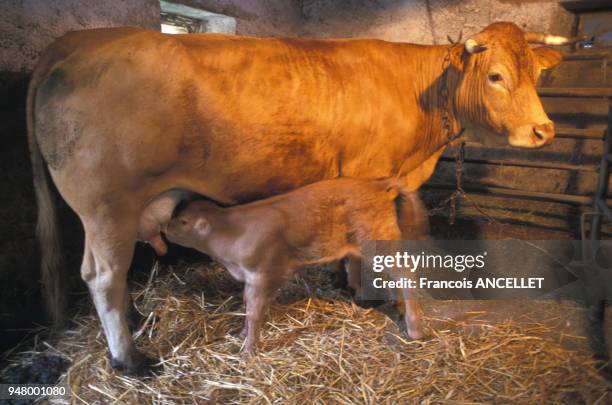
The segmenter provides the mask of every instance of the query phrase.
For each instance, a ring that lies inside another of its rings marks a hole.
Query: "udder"
[[[172,190],[161,194],[148,203],[141,215],[137,239],[150,245],[155,251],[157,255],[162,256],[166,254],[168,250],[167,245],[162,238],[161,231],[171,219],[175,207],[184,199],[188,198],[193,193],[183,190]]]

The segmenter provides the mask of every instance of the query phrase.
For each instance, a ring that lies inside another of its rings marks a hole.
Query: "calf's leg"
[[[361,297],[361,271],[362,265],[361,258],[357,257],[353,255],[349,255],[346,259],[347,279],[347,283],[349,287],[353,290],[354,297]]]
[[[406,330],[406,334],[413,339],[420,339],[424,336],[421,319],[421,310],[417,300],[415,298],[411,298],[407,288],[402,289],[404,312],[404,319]]]
[[[248,319],[245,317],[244,323],[242,328],[238,335],[238,337],[244,339],[247,337],[248,327]],[[247,300],[247,292],[246,283],[243,292],[243,302],[246,308]],[[249,293],[253,293],[250,291],[249,289]]]
[[[333,288],[348,290],[347,264],[347,258],[343,258],[337,262],[332,263],[331,266],[333,266],[333,271],[331,279],[331,283]]]
[[[253,282],[247,282],[245,285],[244,297],[246,302],[246,319],[244,331],[246,335],[246,339],[243,350],[247,353],[251,353],[255,352],[258,344],[262,324],[269,308],[270,303],[274,298],[281,283],[275,282],[269,277],[259,277]]]
[[[402,297],[397,299],[397,304],[403,306],[404,313],[403,317],[407,335],[413,339],[419,339],[423,337],[420,307],[417,300],[412,296],[412,292],[407,288],[402,288],[400,292]],[[386,241],[386,247],[381,253],[387,255],[394,255],[396,251],[401,251],[401,246],[402,230],[400,230],[399,224],[390,220],[386,225],[374,230],[372,238],[374,240]],[[391,268],[388,273],[389,277],[396,281],[400,280],[402,276],[410,275],[405,272],[403,273],[395,268]]]
[[[243,330],[246,336],[246,340],[244,346],[244,352],[249,353],[255,352],[259,339],[261,325],[265,316],[269,301],[264,291],[258,288],[257,284],[247,284],[245,286],[246,310],[246,315],[245,330]]]

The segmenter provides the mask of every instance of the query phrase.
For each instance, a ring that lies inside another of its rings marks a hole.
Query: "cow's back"
[[[391,175],[401,164],[415,141],[396,135],[409,134],[418,122],[405,119],[403,88],[397,85],[404,71],[393,67],[401,64],[400,45],[374,40],[309,40],[237,37],[214,34],[173,36],[132,28],[71,32],[51,46],[37,69],[35,115],[37,140],[64,198],[78,200],[85,191],[77,185],[79,180],[92,182],[98,200],[107,189],[138,190],[146,199],[172,188],[188,189],[225,203],[244,202],[284,192],[309,183],[339,176],[375,177]],[[76,179],[73,173],[82,173],[82,179]],[[87,158],[71,159],[76,154]]]

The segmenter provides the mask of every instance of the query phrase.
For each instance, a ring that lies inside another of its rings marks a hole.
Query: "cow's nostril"
[[[544,139],[544,135],[541,130],[536,127],[534,127],[534,131],[533,129],[534,134],[538,140],[542,140]]]
[[[554,136],[554,127],[551,123],[547,123],[545,124],[540,124],[533,127],[533,132],[538,141],[547,141],[549,142]]]

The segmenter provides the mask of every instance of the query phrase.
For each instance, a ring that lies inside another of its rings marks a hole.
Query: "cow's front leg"
[[[114,221],[105,216],[104,220],[84,222],[86,237],[85,253],[81,270],[82,278],[87,284],[106,336],[111,356],[112,367],[123,371],[129,374],[142,374],[153,362],[136,350],[132,337],[129,331],[126,313],[126,307],[129,302],[127,284],[127,273],[132,258],[136,236],[136,224],[125,218],[120,221]]]

